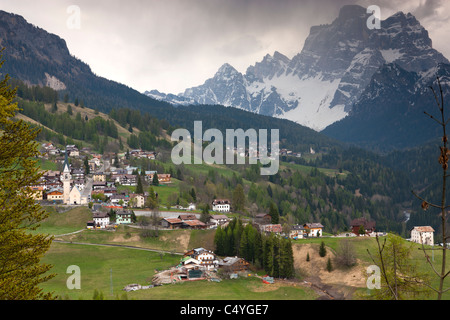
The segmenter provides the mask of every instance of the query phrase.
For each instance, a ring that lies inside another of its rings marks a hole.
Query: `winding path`
[[[183,253],[173,252],[161,250],[152,249],[139,247],[125,245],[115,244],[105,244],[87,243],[68,241],[58,240],[56,239],[52,241],[54,242],[67,244],[84,245],[97,246],[112,247],[116,247],[130,249],[146,251],[161,253],[172,254],[179,255],[183,256]]]

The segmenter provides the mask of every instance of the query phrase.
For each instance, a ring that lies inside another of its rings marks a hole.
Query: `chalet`
[[[49,201],[59,202],[63,201],[63,190],[60,188],[50,189],[46,194],[48,202]]]
[[[41,144],[41,146],[44,150],[48,150],[54,148],[54,145],[51,143],[45,143]]]
[[[110,203],[114,205],[117,205],[128,206],[128,205],[130,198],[128,195],[120,194],[115,194],[110,197]]]
[[[152,183],[154,175],[155,174],[157,174],[158,178],[158,182],[163,184],[170,183],[171,183],[171,174],[159,174],[155,171],[146,171],[145,176],[145,178],[148,183]]]
[[[134,172],[138,172],[139,168],[138,167],[128,166],[124,169],[126,170],[126,174],[131,175],[133,175]]]
[[[109,215],[105,212],[94,212],[93,215],[93,219],[95,226],[95,228],[98,228],[103,229],[110,224],[110,219]]]
[[[144,195],[142,194],[131,194],[130,196],[130,200],[129,205],[131,205],[136,208],[143,208],[145,205],[145,199],[146,199]]]
[[[207,225],[199,220],[183,220],[182,223],[181,228],[186,229],[206,229],[207,227]]]
[[[78,148],[74,145],[67,145],[66,148],[66,152],[67,152],[69,156],[74,157],[79,157],[79,152]]]
[[[219,269],[220,268],[222,268],[228,270],[226,271],[234,272],[238,272],[245,271],[249,268],[249,263],[245,260],[243,258],[235,257],[226,257],[218,262]]]
[[[120,175],[119,185],[132,186],[137,186],[137,178],[135,175],[129,174],[123,174],[125,175]]]
[[[211,223],[213,227],[217,227],[225,224],[230,221],[230,217],[229,219],[226,215],[211,215],[210,223]]]
[[[433,245],[434,243],[434,232],[435,230],[430,226],[417,226],[412,229],[411,230],[411,241],[416,243],[428,245]]]
[[[159,183],[171,183],[171,174],[160,174],[159,173],[158,178]]]
[[[185,253],[184,256],[185,258],[188,257],[192,258],[198,261],[198,265],[208,270],[209,270],[213,269],[217,267],[219,262],[215,254],[211,251],[207,250],[203,248],[196,248]]]
[[[178,219],[182,220],[182,221],[197,220],[197,216],[194,214],[182,214],[178,216]]]
[[[255,216],[254,222],[257,224],[263,225],[270,224],[272,220],[272,218],[269,214],[261,213]]]
[[[58,179],[59,181],[61,173],[60,171],[56,171],[48,170],[50,171],[46,171],[43,173],[43,177],[46,179]]]
[[[106,182],[106,174],[102,172],[98,172],[100,173],[93,173],[92,178],[93,176],[93,181],[96,182]]]
[[[180,264],[180,265],[189,270],[192,269],[198,269],[200,265],[200,261],[190,256],[185,256],[181,259]]]
[[[130,224],[133,222],[132,219],[132,212],[130,211],[120,211],[116,212],[116,224]]]
[[[88,161],[88,165],[91,172],[94,172],[101,164],[99,159],[94,158],[89,160]]]
[[[106,181],[95,181],[95,179],[92,185],[94,190],[98,190],[105,189],[107,185]]]
[[[260,231],[265,233],[267,234],[271,233],[280,234],[282,233],[282,228],[281,224],[270,224],[266,225],[260,225]]]
[[[165,218],[161,220],[161,225],[163,228],[170,229],[180,229],[182,225],[183,221],[177,218]]]
[[[374,232],[375,232],[375,228],[376,224],[375,221],[369,221],[364,218],[360,218],[352,220],[350,225],[353,233],[358,236],[363,234],[360,233],[364,230],[364,235],[369,235]]]
[[[71,175],[72,173],[72,178],[75,180],[84,180],[85,176],[84,170],[77,168],[75,169],[73,169]]]
[[[108,187],[104,189],[99,189],[104,192],[103,193],[103,194],[108,197],[112,197],[112,196],[117,194],[117,189],[114,187]]]
[[[295,240],[298,239],[302,239],[304,238],[306,233],[307,233],[306,230],[303,225],[294,225],[291,230],[289,236],[290,238]]]
[[[56,148],[52,143],[46,143],[42,144],[43,153],[45,153],[49,155],[58,155],[60,153],[60,149]]]
[[[303,225],[303,226],[306,232],[307,236],[312,237],[319,237],[323,235],[323,230],[324,226],[319,223],[307,223]]]
[[[212,211],[219,212],[230,212],[231,208],[231,202],[227,199],[215,199],[212,203]]]
[[[59,180],[54,179],[48,180],[46,180],[43,184],[44,190],[48,190],[57,189],[61,188],[62,190],[63,185],[61,181],[58,179]]]

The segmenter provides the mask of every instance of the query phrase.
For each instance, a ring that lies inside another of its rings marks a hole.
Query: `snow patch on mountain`
[[[290,95],[291,101],[299,101],[298,107],[285,112],[277,117],[290,120],[313,129],[317,131],[321,131],[329,125],[344,118],[348,114],[345,110],[345,105],[337,105],[330,109],[330,105],[334,97],[336,91],[340,83],[339,79],[331,81],[323,80],[321,75],[315,76],[317,77],[301,79],[295,76],[287,77],[284,80],[293,85],[289,90],[280,93],[285,97]]]
[[[400,49],[389,49],[385,50],[380,50],[380,52],[386,62],[387,63],[391,63],[403,57],[404,54],[402,53]]]
[[[183,99],[201,104],[217,104],[237,108],[256,113],[290,120],[319,131],[349,115],[354,105],[369,84],[374,74],[386,64],[395,63],[406,70],[418,73],[425,72],[440,63],[448,63],[447,59],[433,48],[428,33],[420,24],[413,15],[399,12],[381,22],[382,29],[369,30],[366,26],[368,15],[365,8],[355,5],[342,7],[338,17],[330,24],[312,27],[301,52],[291,59],[278,52],[264,56],[263,60],[247,68],[245,75],[239,72],[226,62],[213,77],[205,81],[203,85],[188,89],[176,99],[171,100],[169,96],[161,97],[166,101],[177,104]]]

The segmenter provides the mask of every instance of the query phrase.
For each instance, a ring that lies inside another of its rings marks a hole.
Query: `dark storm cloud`
[[[39,0],[0,0],[0,9],[22,15],[30,22],[64,38],[73,54],[89,64],[97,74],[129,85],[141,91],[153,89],[174,93],[178,93],[189,87],[201,84],[215,73],[222,64],[229,63],[242,72],[249,66],[261,61],[264,56],[279,51],[290,58],[301,51],[311,26],[331,23],[337,16],[341,7],[346,4],[359,4],[365,7],[375,4],[380,6],[383,19],[400,10],[413,13],[425,19],[431,36],[436,35],[435,45],[450,53],[450,48],[442,34],[449,27],[442,10],[445,1],[416,0],[404,1],[379,0],[177,0]],[[81,28],[77,30],[67,29],[66,22],[68,18],[67,8],[71,5],[77,5],[81,11]],[[435,23],[439,18],[440,24]]]
[[[441,0],[426,0],[425,2],[420,4],[412,13],[414,14],[416,18],[420,20],[431,17],[436,17],[438,9],[442,7],[442,3],[443,4]]]

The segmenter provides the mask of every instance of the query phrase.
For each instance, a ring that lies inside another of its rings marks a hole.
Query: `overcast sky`
[[[450,59],[450,1],[442,0],[379,1],[369,0],[154,0],[0,0],[0,9],[21,15],[29,22],[65,39],[71,54],[89,64],[97,75],[122,83],[141,91],[156,89],[162,92],[179,94],[188,88],[203,84],[205,80],[213,76],[220,66],[227,62],[241,72],[245,72],[247,67],[261,61],[264,56],[278,51],[291,58],[301,51],[311,26],[330,23],[337,17],[340,7],[345,4],[376,5],[380,7],[383,20],[398,11],[411,12],[429,32],[434,47]],[[73,4],[80,9],[79,29],[75,11],[67,11]]]

